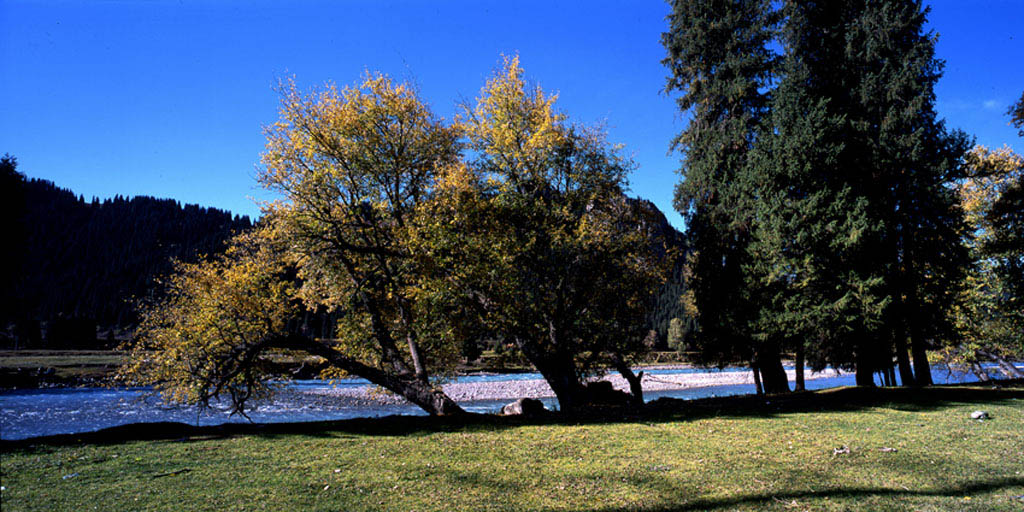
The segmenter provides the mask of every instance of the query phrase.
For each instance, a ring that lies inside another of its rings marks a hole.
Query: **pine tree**
[[[805,354],[812,368],[819,371],[828,365],[848,366],[852,363],[857,338],[878,318],[885,301],[877,291],[881,278],[858,268],[857,258],[873,229],[866,212],[867,200],[854,194],[844,165],[846,117],[831,111],[832,103],[808,70],[818,55],[807,51],[802,13],[790,6],[791,20],[784,35],[789,51],[783,64],[783,77],[773,95],[768,125],[756,144],[751,170],[757,177],[757,188],[749,192],[749,207],[756,219],[746,272],[750,287],[762,288],[754,336],[786,340],[786,348],[797,353],[797,388],[802,388],[802,373]]]
[[[863,194],[870,199],[877,226],[883,226],[881,249],[863,260],[886,270],[886,283],[893,310],[884,331],[896,342],[897,357],[902,359],[902,342],[909,336],[914,365],[913,382],[920,385],[932,384],[926,351],[934,341],[952,333],[952,302],[968,262],[968,253],[962,242],[966,227],[955,192],[948,185],[962,177],[961,159],[972,143],[963,132],[948,132],[936,113],[934,87],[941,75],[943,62],[934,57],[936,36],[923,30],[928,11],[919,1],[894,0],[866,3],[859,18],[850,25],[847,35],[849,60],[859,72],[855,93],[857,115],[854,126],[869,152]]]
[[[903,383],[931,383],[925,351],[930,342],[951,332],[951,298],[968,257],[960,240],[964,226],[955,195],[947,186],[960,175],[958,161],[969,145],[969,139],[960,132],[949,133],[935,114],[933,87],[941,75],[942,62],[934,58],[935,37],[923,30],[927,12],[918,1],[895,0],[887,1],[844,0],[829,2],[787,2],[785,40],[791,58],[800,60],[805,77],[799,80],[788,77],[785,83],[802,82],[805,94],[820,101],[806,106],[825,110],[823,115],[808,109],[802,123],[812,122],[818,114],[832,120],[843,143],[834,157],[833,173],[845,194],[858,204],[856,211],[864,230],[857,233],[861,239],[846,259],[851,265],[846,267],[866,312],[879,311],[880,315],[866,314],[853,321],[862,334],[852,346],[830,343],[830,351],[836,359],[851,350],[861,385],[872,385],[874,371],[890,372],[895,353]],[[918,376],[913,376],[907,351],[909,338]]]
[[[791,0],[774,13],[767,1],[674,2],[670,32],[663,37],[672,74],[667,90],[682,92],[678,105],[693,118],[674,143],[684,154],[683,181],[677,188],[676,207],[686,217],[692,249],[690,286],[699,314],[698,348],[705,361],[721,362],[738,356],[759,359],[784,347],[809,356],[812,367],[831,365],[856,368],[859,385],[874,385],[874,372],[882,371],[886,382],[895,382],[894,355],[904,384],[931,383],[926,350],[952,333],[951,312],[968,256],[961,240],[966,228],[951,183],[962,175],[960,161],[970,142],[962,132],[949,132],[934,111],[934,86],[941,75],[942,63],[934,57],[935,36],[924,31],[927,9],[914,0],[808,2]],[[786,55],[778,69],[768,48],[776,16],[784,20],[780,34]],[[777,70],[781,77],[776,88],[769,78]],[[773,375],[765,375],[766,389],[771,392]]]
[[[683,152],[682,179],[676,190],[675,207],[686,219],[690,248],[691,279],[689,283],[699,312],[697,347],[704,362],[723,364],[740,359],[751,361],[751,366],[763,376],[766,392],[788,391],[788,384],[779,356],[779,340],[770,338],[754,339],[752,329],[758,290],[749,288],[743,270],[748,261],[747,247],[751,240],[751,219],[744,195],[753,188],[748,168],[752,146],[768,104],[767,88],[776,58],[766,45],[772,36],[774,17],[768,0],[678,0],[672,3],[669,31],[661,38],[669,56],[662,62],[672,71],[666,90],[680,93],[677,106],[691,117],[688,127],[673,141],[673,147]]]

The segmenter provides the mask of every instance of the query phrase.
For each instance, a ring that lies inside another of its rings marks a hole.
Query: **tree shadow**
[[[734,418],[753,417],[762,418],[810,412],[840,412],[882,407],[906,411],[928,411],[958,403],[986,404],[1024,399],[1024,379],[1000,381],[998,387],[974,383],[918,388],[869,388],[847,387],[763,397],[752,395],[704,398],[688,400],[663,398],[647,403],[642,410],[612,407],[596,408],[586,414],[570,416],[553,413],[534,417],[502,416],[470,413],[452,417],[395,416],[298,423],[230,423],[213,426],[196,426],[174,422],[129,424],[92,432],[0,441],[0,453],[32,447],[92,444],[102,445],[138,441],[194,442],[240,436],[259,436],[263,437],[300,436],[329,439],[361,437],[420,436],[443,432],[492,431],[538,425],[574,425],[690,421],[718,417]]]
[[[751,494],[719,499],[700,499],[677,505],[658,505],[641,509],[650,512],[679,512],[699,510],[712,510],[742,506],[764,507],[802,499],[843,498],[903,496],[910,497],[946,497],[950,498],[967,496],[1009,488],[1024,486],[1024,477],[1009,477],[949,486],[935,489],[915,490],[896,489],[877,487],[841,487],[825,490]],[[637,511],[636,507],[622,508],[578,509],[596,512],[611,512],[631,510]]]

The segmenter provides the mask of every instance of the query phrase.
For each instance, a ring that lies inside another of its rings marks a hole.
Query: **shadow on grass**
[[[277,423],[225,424],[214,426],[196,426],[172,422],[129,424],[92,432],[0,441],[0,452],[47,445],[116,444],[132,441],[150,441],[193,442],[211,439],[250,435],[269,437],[298,435],[321,438],[350,438],[354,436],[404,436],[427,435],[440,432],[495,430],[531,425],[571,425],[625,423],[650,423],[694,420],[715,417],[770,417],[782,414],[852,411],[876,407],[886,407],[902,410],[925,411],[960,403],[982,404],[1024,399],[1024,378],[1010,381],[999,381],[999,387],[974,383],[918,388],[869,388],[847,387],[763,397],[749,395],[685,400],[664,398],[648,403],[642,410],[600,409],[579,417],[554,414],[537,417],[505,417],[487,414],[471,414],[449,417],[397,416],[300,423]]]
[[[910,490],[875,487],[841,487],[818,491],[807,491],[751,494],[719,499],[700,499],[677,505],[657,505],[650,507],[643,507],[642,510],[650,512],[678,512],[698,510],[713,510],[740,506],[765,507],[775,505],[788,506],[793,500],[833,498],[908,497],[932,497],[959,498],[1002,489],[1024,486],[1024,477],[1009,477],[982,481],[927,490]],[[597,512],[611,512],[637,509],[637,507],[627,508],[582,509]]]

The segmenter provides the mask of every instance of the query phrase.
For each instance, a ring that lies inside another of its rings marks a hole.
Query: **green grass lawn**
[[[657,510],[1024,510],[1024,386],[1010,388],[942,387],[923,390],[868,390],[849,388],[762,401],[749,397],[671,403],[629,420],[523,420],[487,417],[459,421],[427,418],[392,418],[298,425],[248,426],[197,429],[173,425],[147,429],[123,428],[97,435],[67,436],[1,445],[2,510]],[[977,408],[990,412],[991,421],[971,421],[968,415]],[[850,453],[833,453],[845,445]]]

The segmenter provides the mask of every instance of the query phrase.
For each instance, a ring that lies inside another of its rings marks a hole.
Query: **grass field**
[[[2,510],[653,510],[1024,510],[1024,385],[1009,387],[940,387],[922,390],[846,388],[761,401],[756,396],[666,403],[630,420],[593,419],[572,421],[479,417],[465,419],[395,418],[294,425],[194,428],[180,425],[134,426],[96,434],[2,443]],[[968,415],[977,408],[990,412],[992,420],[972,421]]]

